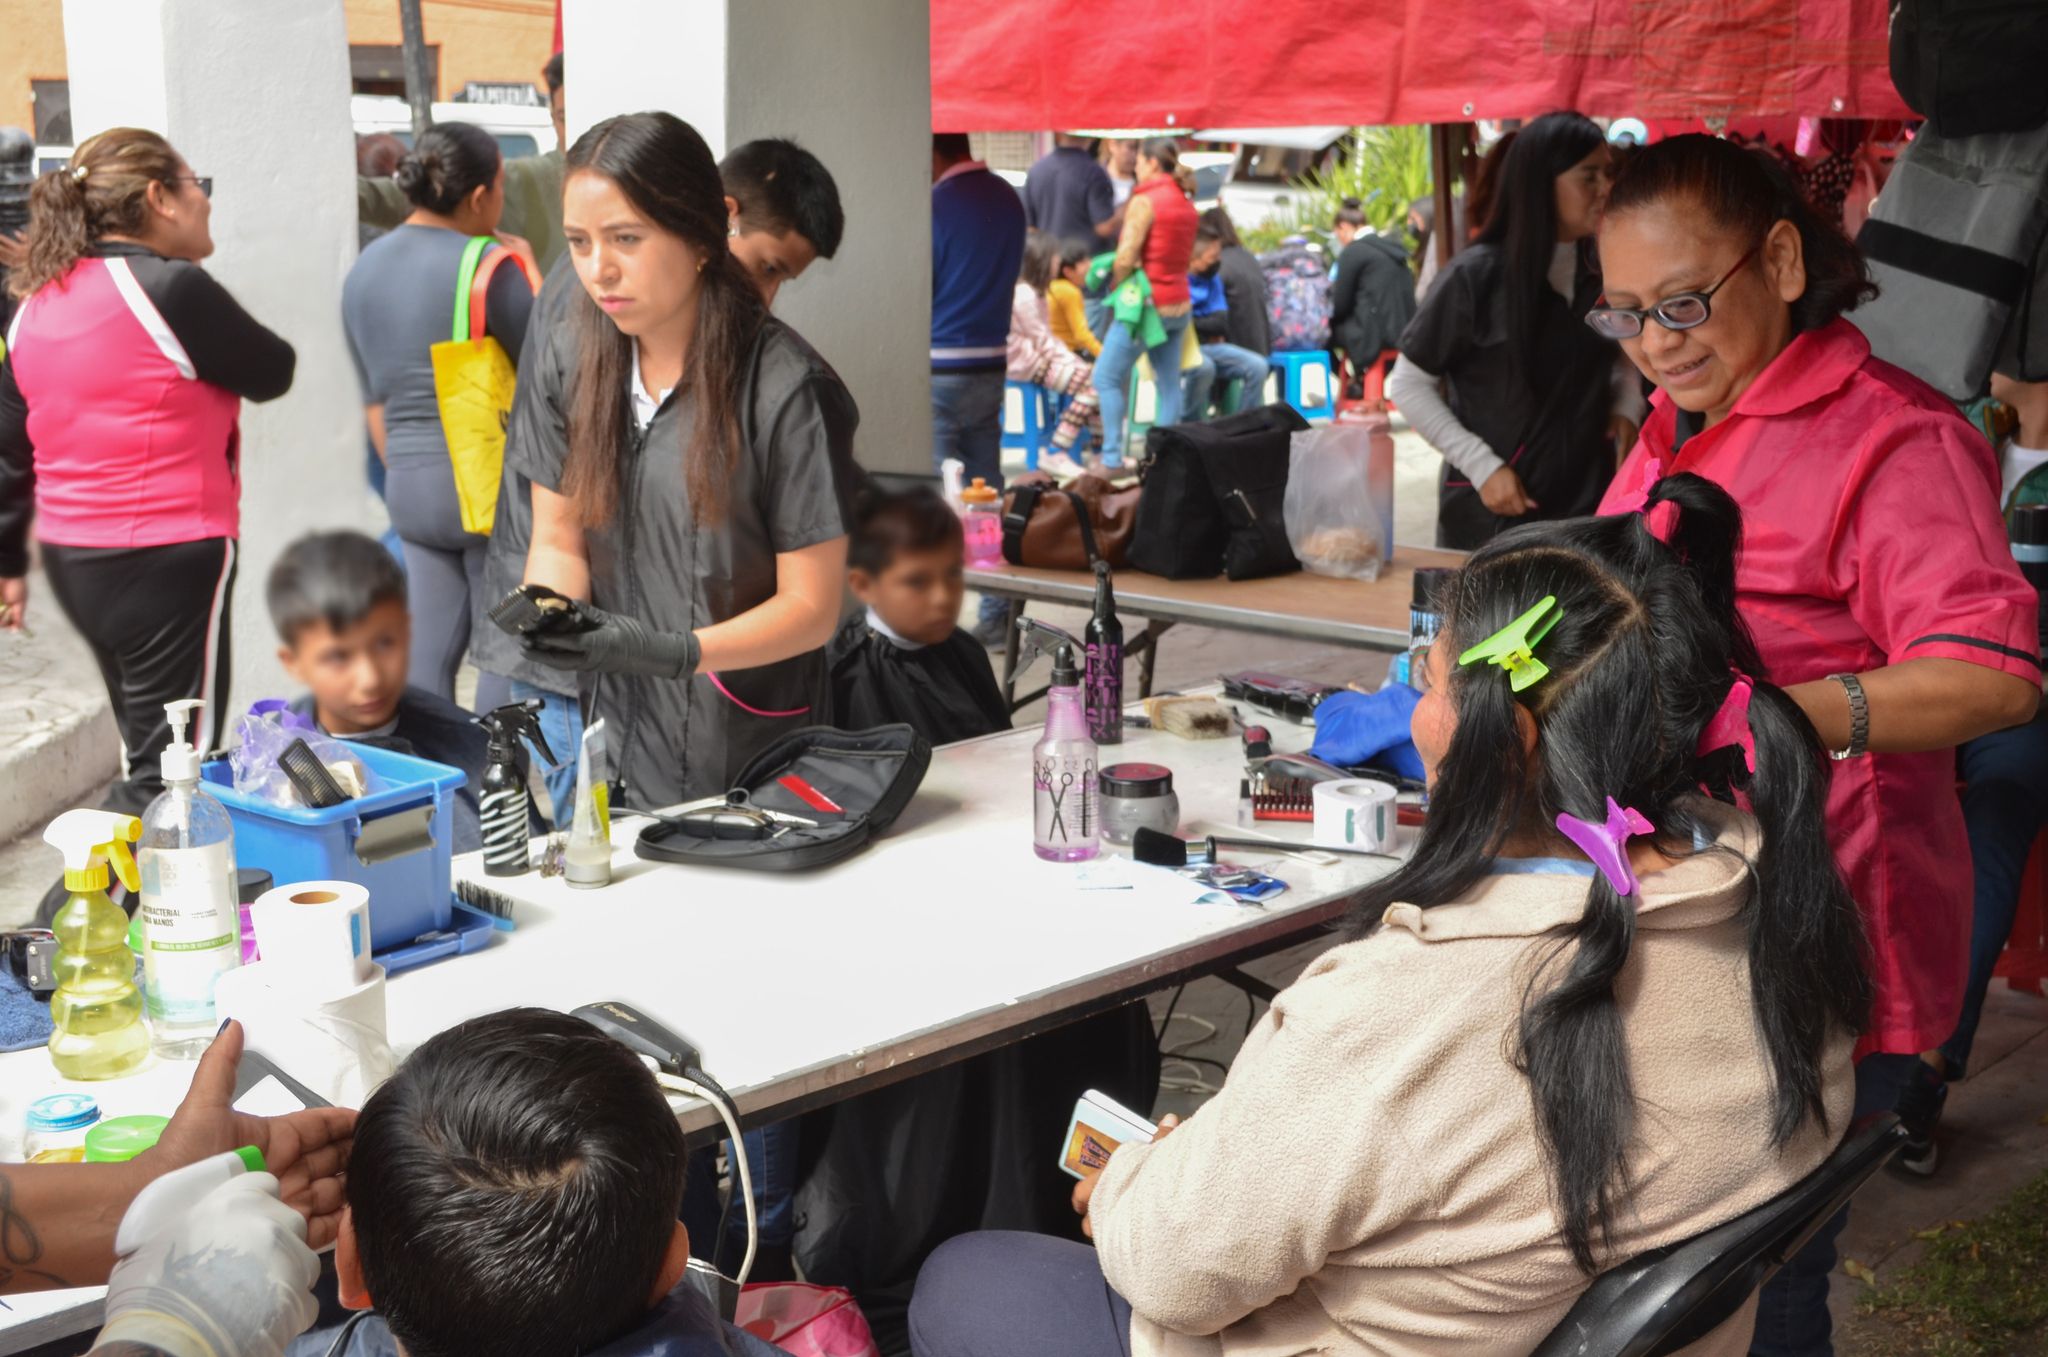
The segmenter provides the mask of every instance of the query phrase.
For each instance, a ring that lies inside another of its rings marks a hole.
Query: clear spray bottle
[[[1099,851],[1099,829],[1096,813],[1097,779],[1097,746],[1089,736],[1074,648],[1063,642],[1055,652],[1045,735],[1033,748],[1034,851],[1041,858],[1064,863],[1093,859]]]

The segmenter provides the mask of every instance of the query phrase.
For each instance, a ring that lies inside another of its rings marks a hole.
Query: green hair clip
[[[1489,638],[1462,653],[1458,659],[1461,666],[1482,662],[1496,663],[1510,675],[1511,691],[1519,693],[1547,676],[1551,670],[1533,654],[1533,647],[1546,636],[1564,614],[1553,596],[1546,596],[1536,604]]]

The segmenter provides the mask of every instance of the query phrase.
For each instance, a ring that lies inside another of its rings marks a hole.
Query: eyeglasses
[[[1647,318],[1654,318],[1669,331],[1683,331],[1698,327],[1709,319],[1711,314],[1710,298],[1761,251],[1762,244],[1760,240],[1713,284],[1703,290],[1674,294],[1647,308],[1620,308],[1597,303],[1586,315],[1585,322],[1603,337],[1616,340],[1635,338],[1642,333]]]
[[[183,176],[173,176],[170,182],[187,182],[195,184],[199,189],[202,195],[210,199],[213,189],[213,178],[209,176],[200,176],[187,175]]]

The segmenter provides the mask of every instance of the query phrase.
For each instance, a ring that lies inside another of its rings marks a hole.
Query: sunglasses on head
[[[1648,318],[1654,318],[1666,329],[1673,331],[1690,330],[1706,322],[1711,316],[1710,298],[1763,248],[1760,240],[1714,283],[1705,289],[1675,294],[1645,308],[1625,308],[1606,305],[1604,297],[1586,314],[1585,322],[1603,337],[1616,340],[1635,338],[1641,334]]]

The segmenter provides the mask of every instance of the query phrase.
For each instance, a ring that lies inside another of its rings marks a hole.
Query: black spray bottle
[[[1085,710],[1090,736],[1098,746],[1121,743],[1122,731],[1124,631],[1115,608],[1109,563],[1099,560],[1094,565],[1096,580],[1092,614],[1084,633],[1086,655]]]
[[[519,746],[522,738],[531,740],[550,766],[558,761],[541,734],[539,716],[543,703],[538,698],[507,705],[472,719],[489,734],[488,759],[480,791],[480,825],[485,872],[491,876],[523,875],[530,867],[529,837],[530,795],[519,761]]]

